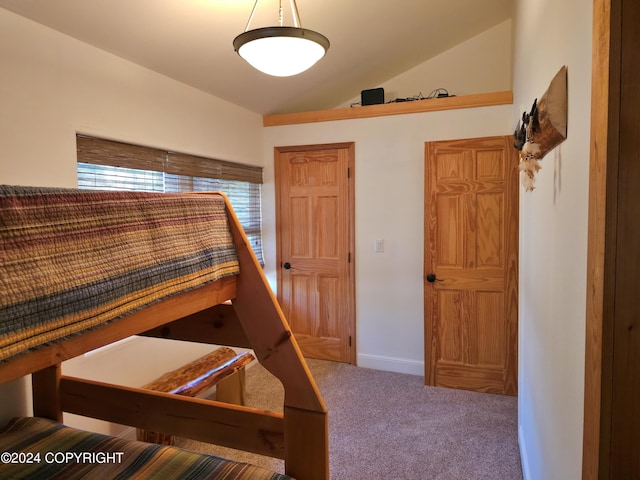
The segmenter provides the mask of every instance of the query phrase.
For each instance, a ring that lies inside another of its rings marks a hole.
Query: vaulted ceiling
[[[358,96],[361,90],[375,87],[511,17],[512,0],[398,0],[394,2],[377,0],[296,0],[302,27],[317,31],[329,38],[331,45],[326,56],[311,69],[297,76],[284,78],[270,77],[253,69],[233,51],[232,40],[245,29],[254,0],[0,0],[1,7],[76,38],[82,41],[260,114],[284,113],[332,108]],[[278,0],[259,0],[251,28],[276,25],[278,20]],[[289,0],[282,0],[286,24],[291,26]]]

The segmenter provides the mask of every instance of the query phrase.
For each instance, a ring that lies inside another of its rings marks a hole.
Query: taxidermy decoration
[[[567,69],[564,65],[553,79],[548,89],[539,100],[535,98],[530,113],[524,112],[514,133],[515,142],[514,146],[520,153],[519,169],[522,177],[522,183],[526,191],[534,190],[535,176],[541,168],[540,160],[550,151],[566,139],[567,133]]]

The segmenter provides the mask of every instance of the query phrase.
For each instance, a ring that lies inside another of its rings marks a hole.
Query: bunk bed
[[[44,451],[24,450],[29,434],[41,450],[47,448],[50,455],[57,442],[42,442],[72,428],[63,425],[63,411],[284,459],[285,473],[300,480],[325,480],[329,479],[327,409],[248,241],[226,197],[222,194],[162,194],[127,192],[99,192],[69,189],[0,186],[0,384],[31,374],[33,395],[33,417],[14,419],[0,434],[0,444],[19,461],[18,452],[39,453],[41,478],[53,478],[53,468],[69,467],[68,462],[45,462]],[[133,335],[140,335],[254,349],[256,359],[282,383],[285,392],[283,414],[207,400],[111,384],[63,375],[61,364],[66,360]],[[192,464],[195,470],[178,474],[174,478],[282,478],[269,472],[263,477],[253,467],[164,446],[135,442],[75,431],[78,439],[57,444],[70,449],[74,440],[95,453],[120,452],[135,460],[181,457],[166,473]],[[4,478],[20,477],[27,465],[0,463]],[[137,465],[131,478],[153,478],[154,466],[145,469]],[[106,467],[94,458],[90,468]],[[87,466],[70,458],[75,469]],[[205,476],[189,476],[195,471],[208,472]],[[172,478],[158,473],[157,478]],[[72,478],[67,470],[63,478]],[[98,469],[91,477],[99,478]]]

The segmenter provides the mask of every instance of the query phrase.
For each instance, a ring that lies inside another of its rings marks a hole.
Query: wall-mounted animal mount
[[[524,112],[514,133],[515,142],[514,146],[519,152],[520,161],[519,166],[522,177],[522,183],[526,191],[533,191],[536,173],[542,168],[539,161],[550,151],[566,139],[567,133],[567,67],[563,66],[553,79],[549,87],[540,99],[534,100],[530,113]]]

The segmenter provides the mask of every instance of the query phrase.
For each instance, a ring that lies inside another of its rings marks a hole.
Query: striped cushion
[[[64,189],[0,186],[0,362],[16,356],[98,327],[161,300],[238,272],[238,261],[229,228],[223,198],[218,195],[161,194],[132,192],[98,192]]]
[[[209,455],[193,453],[179,448],[149,444],[74,429],[46,419],[31,417],[12,419],[0,432],[0,452],[5,452],[0,463],[0,476],[3,480],[38,479],[82,480],[91,479],[127,479],[196,480],[200,479],[249,480],[286,480],[292,477],[275,473],[263,468],[243,463],[239,463]]]

